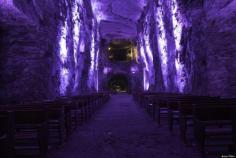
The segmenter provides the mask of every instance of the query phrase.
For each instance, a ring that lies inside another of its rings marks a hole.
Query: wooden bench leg
[[[42,158],[46,158],[48,147],[48,136],[47,125],[45,122],[40,128],[39,126],[38,133],[38,139],[39,145],[40,157]]]

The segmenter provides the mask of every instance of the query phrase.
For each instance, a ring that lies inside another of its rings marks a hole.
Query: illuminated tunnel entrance
[[[123,74],[115,74],[117,75],[112,75],[109,80],[108,82],[108,86],[111,91],[114,92],[120,93],[124,92],[128,92],[129,90],[130,84],[129,86],[129,81],[127,76]]]

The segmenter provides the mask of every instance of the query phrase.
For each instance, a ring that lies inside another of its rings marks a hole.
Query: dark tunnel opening
[[[129,88],[129,84],[128,77],[126,75],[122,74],[118,74],[111,76],[111,77],[108,82],[108,86],[111,91],[117,93],[119,93],[128,92]]]
[[[130,61],[132,58],[131,53],[130,55],[131,51],[131,42],[127,41],[123,40],[125,41],[112,41],[109,45],[108,49],[109,55],[109,60],[114,61]]]

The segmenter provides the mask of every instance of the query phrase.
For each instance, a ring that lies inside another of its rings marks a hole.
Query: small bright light
[[[60,93],[61,95],[65,95],[67,90],[67,88],[69,84],[69,73],[68,69],[64,68],[62,68],[60,72]]]
[[[111,72],[112,70],[112,68],[108,67],[104,67],[103,72],[103,74],[107,74]]]
[[[67,47],[67,43],[66,39],[67,35],[67,21],[66,23],[65,21],[64,26],[61,27],[61,35],[59,43],[60,47],[60,58],[62,63],[64,64],[67,60],[67,54],[68,52]]]
[[[136,66],[132,66],[130,69],[131,73],[135,74],[136,73],[138,72],[138,67]]]

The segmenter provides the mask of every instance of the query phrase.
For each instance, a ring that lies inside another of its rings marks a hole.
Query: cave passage
[[[108,84],[109,87],[111,91],[120,93],[121,92],[127,92],[129,88],[129,82],[127,76],[126,76],[122,74],[119,74],[112,76],[109,81]]]
[[[114,40],[116,41],[112,41],[109,45],[108,50],[108,55],[110,60],[114,62],[121,61],[130,61],[132,60],[131,49],[131,43],[130,41],[122,40]]]
[[[236,158],[236,14],[236,0],[0,0],[0,158],[174,158],[200,158],[231,157]],[[211,157],[212,153],[216,155]]]

